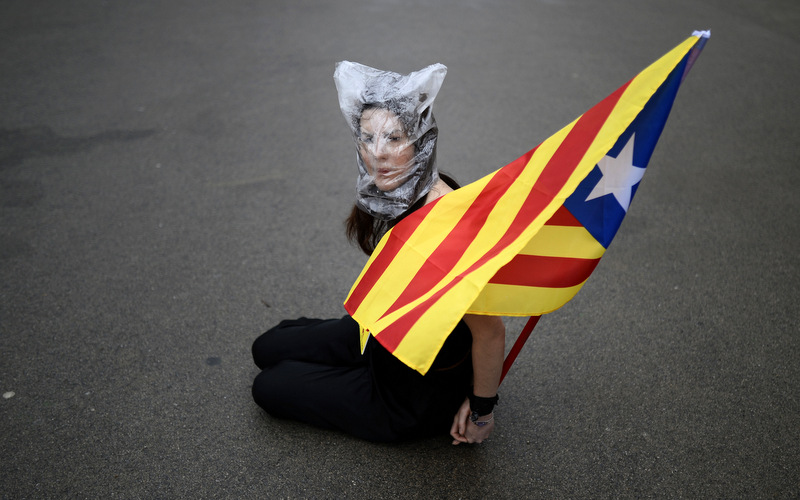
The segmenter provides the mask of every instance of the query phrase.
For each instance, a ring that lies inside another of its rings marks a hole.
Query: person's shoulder
[[[448,193],[453,191],[453,188],[452,188],[440,178],[434,186],[430,190],[427,194],[425,204],[431,203],[431,202]]]

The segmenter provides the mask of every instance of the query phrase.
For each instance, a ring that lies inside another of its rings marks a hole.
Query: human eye
[[[373,139],[373,135],[371,134],[362,134],[360,137],[360,141],[363,143],[371,143]]]

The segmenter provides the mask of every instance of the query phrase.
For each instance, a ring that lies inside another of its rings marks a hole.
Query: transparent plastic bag
[[[428,192],[439,179],[435,164],[438,129],[432,111],[432,105],[447,72],[445,65],[435,64],[405,76],[347,61],[337,63],[334,75],[341,110],[352,132],[357,151],[358,176],[356,188],[358,207],[378,219],[389,220],[397,217]]]

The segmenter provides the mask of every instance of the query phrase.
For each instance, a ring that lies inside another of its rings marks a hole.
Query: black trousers
[[[393,441],[439,434],[446,435],[456,412],[471,388],[472,373],[470,355],[471,335],[463,322],[454,330],[428,373],[424,376],[406,366],[389,353],[372,337],[363,355],[360,351],[358,324],[347,315],[340,319],[323,320],[302,318],[284,321],[262,335],[254,342],[252,350],[255,363],[262,371],[255,379],[252,390],[256,403],[275,417],[294,419],[324,428],[340,430],[361,438],[373,441]]]

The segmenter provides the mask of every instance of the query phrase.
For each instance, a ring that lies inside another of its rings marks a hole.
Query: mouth
[[[375,177],[384,178],[390,178],[395,176],[396,172],[392,169],[377,169],[375,172]]]

